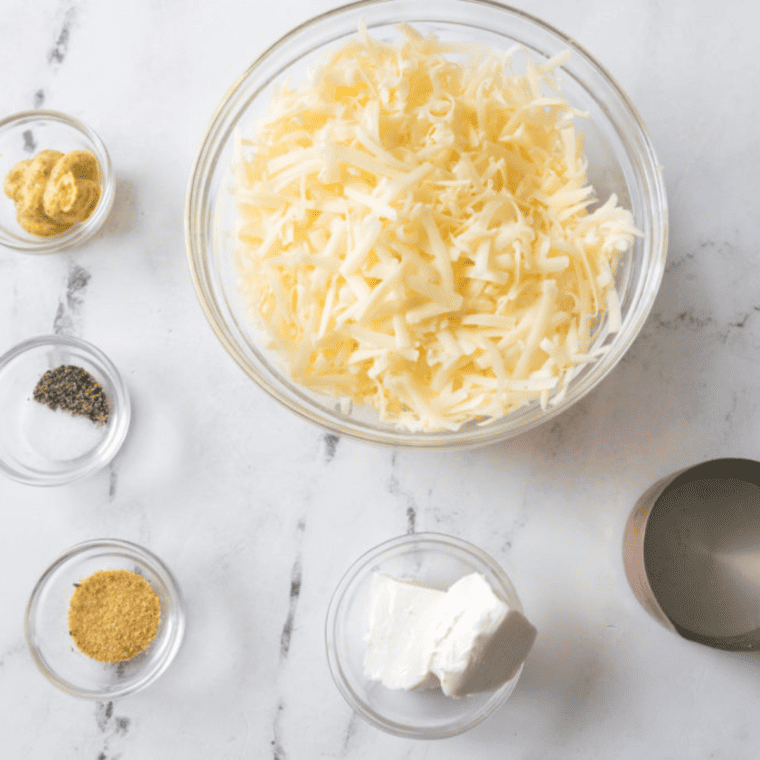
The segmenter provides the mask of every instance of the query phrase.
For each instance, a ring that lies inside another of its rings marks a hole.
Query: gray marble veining
[[[647,124],[664,168],[671,211],[670,251],[662,289],[640,336],[612,374],[569,412],[519,438],[480,450],[460,452],[387,451],[329,435],[288,414],[246,379],[216,341],[198,305],[186,267],[182,213],[188,174],[203,132],[224,91],[251,61],[292,26],[334,5],[328,0],[290,0],[265,7],[245,0],[215,2],[4,0],[0,14],[0,116],[30,108],[57,108],[81,118],[99,133],[109,148],[117,176],[116,204],[103,230],[84,249],[60,256],[31,257],[0,249],[0,352],[33,335],[54,332],[81,336],[104,350],[122,370],[133,398],[134,420],[127,443],[111,466],[87,482],[42,490],[1,479],[3,604],[0,626],[0,757],[99,760],[221,758],[453,759],[725,758],[756,760],[760,753],[758,661],[700,648],[669,634],[640,610],[623,577],[620,541],[629,509],[651,482],[687,464],[716,456],[760,457],[760,285],[757,163],[760,159],[755,38],[760,6],[742,0],[605,3],[600,0],[531,0],[523,8],[550,21],[590,50],[625,88]],[[407,742],[380,733],[352,714],[331,681],[324,653],[324,617],[331,593],[349,565],[372,545],[401,534],[430,530],[452,533],[483,547],[506,568],[539,635],[516,692],[501,711],[465,736],[434,744]],[[155,550],[177,574],[189,608],[188,636],[172,668],[151,688],[129,699],[102,703],[80,702],[54,689],[36,670],[24,643],[23,620],[29,593],[44,568],[69,545],[99,535],[132,539]]]

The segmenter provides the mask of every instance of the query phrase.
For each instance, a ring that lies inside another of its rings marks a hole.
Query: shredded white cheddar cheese
[[[619,255],[631,248],[636,233],[631,212],[619,207],[614,194],[601,206],[588,182],[581,140],[572,119],[585,116],[563,99],[555,76],[569,52],[537,65],[525,54],[524,73],[515,72],[518,48],[506,52],[444,43],[404,25],[399,45],[372,40],[363,27],[356,38],[328,55],[301,88],[281,87],[253,139],[238,136],[235,172],[241,286],[257,322],[294,380],[312,391],[374,407],[380,418],[408,430],[436,431],[501,417],[538,398],[544,407],[564,397],[574,367],[597,360],[600,350],[592,350],[591,328],[606,313],[610,332],[620,329],[620,305],[613,278]]]

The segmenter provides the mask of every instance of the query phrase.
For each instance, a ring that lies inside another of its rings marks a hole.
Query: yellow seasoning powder
[[[71,597],[68,616],[69,630],[78,649],[90,658],[103,662],[116,662],[130,659],[145,649],[152,641],[157,631],[160,619],[160,601],[147,581],[137,574],[126,570],[103,570],[90,575],[78,585]]]
[[[18,225],[28,232],[38,237],[51,237],[63,233],[76,223],[85,221],[93,212],[101,196],[98,160],[90,150],[75,150],[64,154],[55,150],[43,150],[31,159],[20,161],[6,175],[3,187],[5,194],[15,202]]]

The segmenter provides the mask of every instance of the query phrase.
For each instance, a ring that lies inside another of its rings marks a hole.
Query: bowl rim
[[[104,352],[94,345],[81,338],[68,335],[48,334],[29,338],[17,344],[0,356],[0,374],[14,361],[23,355],[40,348],[62,346],[78,350],[82,353],[107,376],[114,389],[108,431],[102,441],[92,451],[85,461],[60,473],[46,474],[23,472],[11,466],[0,455],[0,473],[20,483],[39,486],[56,486],[69,484],[88,477],[109,464],[121,449],[130,427],[131,419],[131,400],[125,380],[119,370]]]
[[[53,121],[66,126],[79,133],[89,141],[98,160],[101,184],[101,196],[93,214],[82,223],[75,224],[67,231],[57,236],[35,238],[9,237],[0,230],[0,245],[19,252],[35,255],[53,254],[70,250],[81,245],[96,233],[110,213],[115,197],[115,175],[110,155],[102,139],[93,129],[75,117],[60,111],[49,109],[32,109],[15,113],[0,119],[0,131],[17,123],[24,125],[38,120]],[[11,202],[3,193],[0,199]]]
[[[651,261],[638,280],[646,285],[646,294],[638,299],[627,325],[618,334],[624,334],[624,340],[611,342],[598,365],[605,367],[603,374],[588,373],[559,403],[544,411],[534,401],[517,411],[525,413],[517,426],[506,423],[511,415],[489,421],[488,425],[471,427],[464,433],[457,431],[414,432],[406,430],[378,430],[352,420],[342,420],[326,411],[327,402],[339,403],[337,398],[327,397],[324,408],[311,404],[305,405],[283,391],[279,384],[291,382],[285,375],[273,382],[249,363],[215,303],[213,280],[209,270],[211,256],[205,255],[204,199],[207,188],[232,127],[223,120],[238,115],[238,96],[250,78],[291,41],[317,25],[363,8],[384,7],[403,0],[360,0],[326,11],[302,22],[277,40],[251,63],[227,90],[211,116],[191,169],[185,202],[185,239],[190,272],[199,302],[209,324],[226,351],[248,377],[276,401],[296,415],[328,432],[377,445],[398,448],[435,449],[463,449],[488,445],[522,434],[552,419],[576,404],[601,383],[617,365],[638,336],[653,307],[664,274],[668,244],[668,207],[662,168],[643,120],[627,94],[602,64],[574,39],[539,17],[494,0],[445,0],[451,5],[487,7],[507,17],[515,16],[555,38],[583,60],[614,94],[630,122],[629,127],[638,144],[639,180],[648,187],[646,207],[653,217],[651,244],[647,243]],[[619,132],[620,123],[608,114],[611,122]],[[258,92],[244,99],[246,103],[258,96]],[[227,133],[224,140],[217,144],[220,133]]]
[[[72,696],[92,700],[114,699],[127,696],[143,689],[158,679],[174,660],[184,637],[186,622],[185,601],[174,574],[156,554],[144,547],[122,538],[92,539],[78,543],[66,550],[51,563],[37,581],[30,595],[25,614],[24,630],[28,648],[37,667],[49,682]],[[34,614],[37,609],[40,595],[51,578],[61,567],[91,550],[109,548],[121,554],[126,554],[139,565],[148,565],[155,570],[168,590],[175,621],[166,651],[147,673],[133,683],[123,687],[100,691],[82,688],[58,676],[41,655],[35,639]]]
[[[466,721],[459,720],[454,723],[434,729],[421,729],[383,719],[363,702],[350,686],[337,650],[335,631],[338,617],[350,588],[373,561],[384,556],[391,557],[405,548],[420,543],[420,548],[435,551],[451,550],[474,559],[488,568],[499,582],[498,593],[509,592],[511,607],[523,613],[523,606],[517,591],[503,567],[486,551],[466,540],[453,535],[432,531],[408,533],[384,541],[363,552],[342,575],[332,594],[325,617],[324,632],[324,643],[329,670],[334,683],[350,708],[371,725],[388,733],[405,738],[434,740],[448,738],[464,733],[483,721],[499,709],[509,698],[517,685],[525,663],[522,663],[513,678],[494,691],[486,702]]]

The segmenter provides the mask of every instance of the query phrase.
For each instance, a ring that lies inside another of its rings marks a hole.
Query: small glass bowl
[[[42,486],[62,485],[89,476],[108,464],[119,450],[126,436],[130,421],[130,400],[126,386],[115,366],[99,349],[80,339],[66,336],[50,335],[33,338],[21,343],[0,357],[0,472],[20,482]],[[108,423],[98,427],[85,417],[75,417],[61,410],[53,411],[43,404],[33,400],[33,391],[44,372],[62,365],[76,365],[89,372],[105,391],[110,409]]]
[[[44,573],[33,590],[26,613],[25,632],[30,651],[39,669],[50,682],[73,696],[97,700],[109,700],[135,693],[152,683],[169,667],[181,644],[185,626],[184,604],[176,580],[161,560],[149,551],[130,542],[113,539],[99,539],[78,544],[61,555]],[[79,651],[69,633],[68,614],[70,600],[76,584],[100,570],[128,570],[144,578],[158,597],[161,605],[161,617],[157,633],[147,648],[133,658],[121,662],[105,663],[94,660]]]
[[[38,254],[56,253],[81,245],[98,230],[110,212],[115,194],[115,178],[110,158],[104,143],[92,129],[71,116],[51,110],[34,110],[17,113],[0,120],[0,244],[25,253]],[[24,230],[17,222],[15,203],[2,192],[2,184],[7,174],[17,162],[34,157],[38,152],[46,149],[53,149],[65,153],[74,150],[89,150],[96,156],[100,170],[101,196],[97,206],[91,216],[82,223],[75,224],[64,233],[51,237],[37,237]]]
[[[439,739],[453,736],[469,730],[497,710],[512,694],[522,670],[522,664],[513,678],[494,691],[473,694],[460,698],[446,697],[441,690],[402,691],[388,689],[380,683],[368,680],[364,675],[364,659],[368,626],[372,578],[375,573],[381,572],[396,578],[411,578],[444,591],[460,578],[473,572],[482,573],[494,590],[509,606],[522,612],[520,600],[510,580],[495,560],[478,548],[458,538],[437,533],[421,533],[402,536],[382,543],[361,556],[348,570],[336,588],[328,608],[325,632],[328,663],[337,687],[350,706],[369,723],[386,732],[411,739]]]

